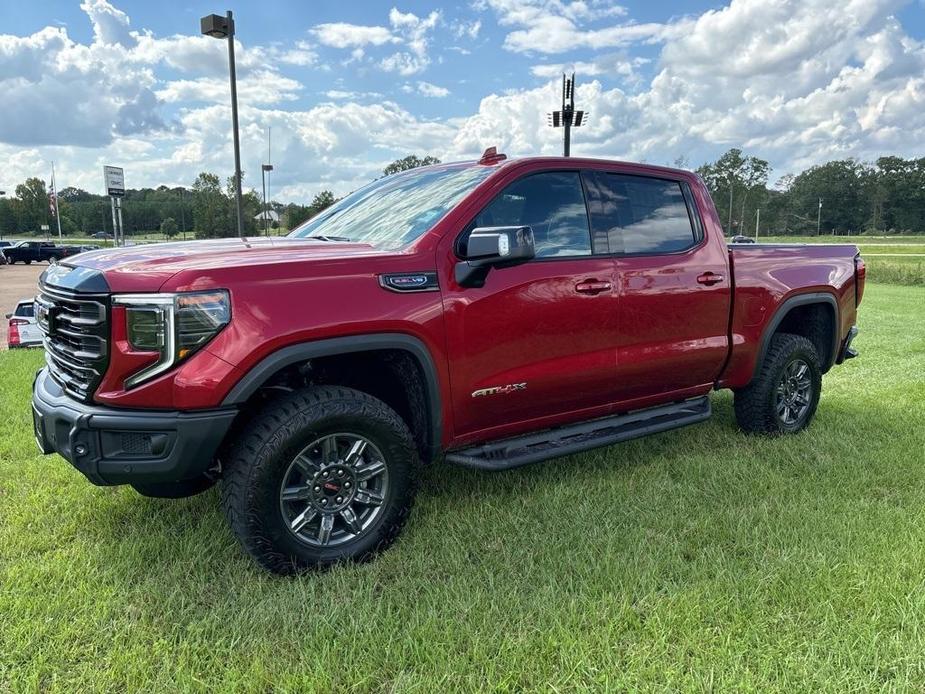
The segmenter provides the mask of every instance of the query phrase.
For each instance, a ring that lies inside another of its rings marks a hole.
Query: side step
[[[709,418],[711,413],[710,399],[706,396],[685,401],[584,422],[514,438],[489,443],[447,453],[445,457],[446,461],[466,467],[483,470],[500,471],[613,444],[635,438],[700,422]]]

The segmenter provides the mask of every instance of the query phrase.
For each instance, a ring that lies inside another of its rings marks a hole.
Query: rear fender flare
[[[833,329],[831,339],[831,345],[826,363],[821,365],[824,374],[830,369],[838,352],[839,322],[839,313],[838,304],[834,296],[827,292],[814,292],[795,295],[787,299],[780,304],[762,334],[758,355],[752,374],[752,381],[758,375],[770,345],[771,340],[780,325],[792,309],[802,306],[817,304],[827,305],[831,308],[833,319]]]

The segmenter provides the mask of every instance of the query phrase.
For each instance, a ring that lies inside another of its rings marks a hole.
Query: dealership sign
[[[120,197],[125,195],[124,176],[123,168],[111,166],[104,166],[104,185],[107,191],[107,195]]]

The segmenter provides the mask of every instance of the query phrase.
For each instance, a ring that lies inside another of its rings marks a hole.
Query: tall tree
[[[17,228],[22,231],[39,235],[41,225],[49,223],[50,212],[49,207],[49,200],[44,180],[33,177],[18,185],[15,190],[15,199],[13,203],[13,208],[17,218]]]
[[[193,222],[195,231],[198,238],[209,238],[225,236],[233,232],[234,227],[228,228],[229,212],[228,214],[229,201],[222,191],[220,180],[217,175],[207,172],[201,172],[192,186],[193,210]]]
[[[383,174],[387,176],[396,173],[423,166],[442,163],[438,158],[428,155],[421,158],[416,155],[412,154],[394,161],[383,169]]]

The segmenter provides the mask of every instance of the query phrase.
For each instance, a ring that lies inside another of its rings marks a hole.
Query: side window
[[[603,227],[607,234],[611,251],[632,254],[660,254],[684,250],[694,245],[697,240],[680,182],[640,176],[610,173],[598,175],[598,184],[601,200],[600,218],[595,220],[597,226]]]
[[[587,256],[591,254],[590,229],[580,177],[577,172],[547,172],[528,176],[509,185],[485,208],[476,217],[470,228],[482,227],[528,225],[533,229],[537,257]]]

